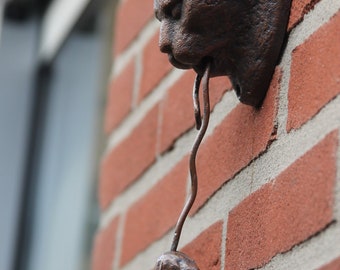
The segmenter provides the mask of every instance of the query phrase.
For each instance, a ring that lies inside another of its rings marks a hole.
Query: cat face
[[[242,33],[237,32],[239,20],[241,16],[246,17],[247,4],[242,0],[154,0],[154,8],[156,17],[161,23],[159,45],[162,52],[168,54],[169,60],[175,67],[182,69],[188,69],[193,68],[199,73],[203,73],[204,62],[208,59],[212,61],[211,76],[227,75],[233,72],[236,60],[234,56],[237,50],[234,48],[238,38]]]
[[[263,100],[270,84],[271,78],[280,55],[280,50],[283,43],[291,4],[291,0],[154,0],[154,8],[156,17],[161,23],[159,45],[162,52],[168,54],[169,61],[177,68],[186,69],[193,68],[197,73],[203,75],[206,61],[210,61],[210,77],[228,75],[241,102],[258,107]]]

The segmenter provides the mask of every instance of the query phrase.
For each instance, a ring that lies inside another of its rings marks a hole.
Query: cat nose
[[[166,22],[162,22],[161,25],[160,33],[159,38],[159,44],[160,50],[162,53],[166,53],[168,54],[172,53],[171,39],[170,34],[169,28]]]
[[[160,49],[161,52],[164,53],[170,54],[172,51],[170,43],[165,43],[167,42],[160,41],[159,45]]]

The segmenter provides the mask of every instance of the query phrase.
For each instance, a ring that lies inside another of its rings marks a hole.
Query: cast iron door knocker
[[[170,251],[163,254],[156,263],[155,270],[195,270],[199,269],[195,262],[183,253],[176,251],[184,222],[196,198],[197,190],[196,157],[198,148],[202,140],[208,125],[210,112],[209,99],[209,78],[219,76],[229,76],[240,102],[256,107],[260,107],[268,89],[276,65],[279,59],[286,31],[291,3],[291,0],[154,0],[155,17],[161,22],[159,45],[162,52],[167,54],[171,64],[180,69],[194,69],[197,75],[194,85],[193,97],[196,126],[199,132],[192,148],[190,159],[191,193],[185,205],[175,228],[175,234]],[[201,116],[199,100],[199,91],[201,80],[203,85],[203,116]]]

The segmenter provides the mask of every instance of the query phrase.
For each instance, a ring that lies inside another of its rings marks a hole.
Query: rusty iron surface
[[[198,133],[191,150],[189,165],[191,181],[191,189],[189,197],[182,211],[175,227],[175,232],[170,251],[162,255],[158,260],[154,270],[194,270],[199,269],[196,265],[194,261],[182,253],[177,251],[177,249],[184,223],[197,195],[198,183],[196,164],[196,158],[198,150],[207,129],[209,123],[210,115],[209,86],[209,82],[211,66],[210,63],[207,63],[203,76],[197,74],[193,90],[193,97],[194,111],[196,122],[196,128],[198,129]],[[203,115],[201,115],[199,95],[200,84],[202,80],[203,86]]]
[[[195,82],[193,93],[193,99],[196,122],[196,127],[199,131],[192,147],[189,162],[189,166],[191,181],[191,188],[189,198],[184,207],[179,218],[175,228],[175,232],[171,248],[171,251],[176,251],[184,222],[195,200],[197,193],[198,186],[198,182],[196,166],[196,158],[198,150],[207,129],[209,123],[210,115],[209,87],[210,68],[211,68],[209,62],[205,69],[204,74],[202,78],[203,84],[203,116],[201,116],[199,100],[199,91],[201,79],[199,74]]]
[[[229,76],[240,101],[246,104],[259,107],[264,98],[268,88],[276,65],[279,60],[281,49],[283,45],[292,0],[154,0],[154,8],[156,17],[161,23],[159,45],[162,52],[168,54],[169,61],[176,67],[182,69],[193,69],[202,76],[206,61],[211,62],[211,76]]]
[[[184,253],[171,251],[171,252],[164,253],[158,260],[154,269],[155,270],[199,270],[199,269],[195,262],[186,255]]]

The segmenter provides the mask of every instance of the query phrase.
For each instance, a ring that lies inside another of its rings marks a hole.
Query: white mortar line
[[[133,111],[136,107],[138,103],[138,98],[140,90],[142,75],[142,69],[143,69],[142,65],[143,57],[142,52],[141,52],[136,55],[134,66],[135,64],[135,71],[133,88],[132,95],[131,110]]]
[[[183,232],[180,244],[180,248],[189,243],[197,237],[203,231],[216,222],[224,219],[229,212],[242,201],[250,195],[249,188],[252,182],[254,188],[253,192],[261,188],[264,184],[268,183],[275,178],[332,131],[340,127],[340,118],[339,114],[340,102],[340,95],[323,108],[318,115],[300,129],[294,132],[289,133],[279,141],[274,142],[265,154],[253,162],[256,169],[254,175],[251,167],[247,167],[215,193],[197,214],[187,220]],[[145,250],[136,256],[132,261],[122,268],[123,270],[150,269],[157,256],[169,248],[168,243],[172,236],[173,230],[154,243]],[[340,243],[340,240],[327,232],[322,237],[328,239],[324,240],[313,240],[329,245],[328,241],[331,237],[335,238],[337,242],[332,239],[331,244]],[[281,269],[301,269],[295,267]],[[334,230],[338,231],[337,226]],[[252,173],[254,178],[252,181]],[[328,231],[332,230],[330,227]]]
[[[122,247],[124,232],[126,217],[126,213],[123,213],[119,218],[118,228],[116,234],[115,251],[113,265],[112,269],[115,270],[119,270],[121,254],[122,254]]]
[[[138,35],[128,48],[124,50],[121,54],[116,57],[114,61],[112,70],[111,79],[115,78],[122,71],[135,55],[139,53],[143,47],[147,44],[156,33],[159,29],[160,25],[160,23],[154,19],[152,19],[143,29]]]
[[[277,119],[278,127],[277,134],[278,138],[279,138],[287,133],[286,128],[287,121],[288,115],[288,95],[290,78],[291,66],[291,53],[286,51],[283,56],[280,66],[282,72],[281,85],[280,83],[279,95],[278,110]]]
[[[225,266],[226,252],[226,247],[227,229],[228,219],[228,215],[226,215],[223,221],[222,236],[221,234],[222,239],[221,244],[221,254],[220,258],[221,262],[221,266],[220,270],[225,270]]]
[[[340,223],[340,129],[338,130],[339,134],[338,146],[337,159],[337,176],[336,183],[335,196],[335,200],[334,215],[336,220]]]
[[[155,157],[156,155],[156,161],[157,163],[161,156],[160,151],[161,153],[161,143],[162,139],[161,138],[162,134],[163,116],[164,106],[164,102],[160,102],[159,109],[158,117],[157,130],[156,147]],[[166,99],[168,94],[169,93],[165,93],[164,97],[162,98]]]
[[[100,224],[102,228],[106,226],[114,216],[125,211],[135,202],[139,200],[144,195],[161,179],[172,170],[175,165],[185,157],[189,152],[192,144],[196,136],[197,132],[194,127],[193,129],[179,139],[175,144],[173,150],[158,158],[157,162],[143,174],[141,178],[134,184],[129,187],[126,191],[116,198],[106,211],[102,215]],[[219,125],[224,118],[238,103],[238,101],[233,91],[228,91],[223,97],[221,101],[216,105],[212,113],[210,123],[206,133],[206,137],[212,134],[215,127]]]

